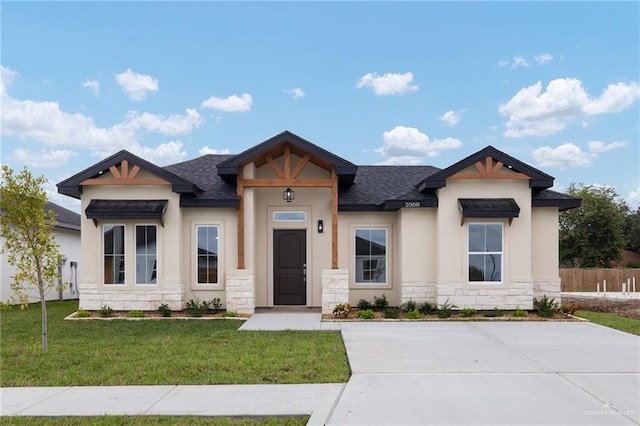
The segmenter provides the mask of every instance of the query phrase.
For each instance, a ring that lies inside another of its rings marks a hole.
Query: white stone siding
[[[236,269],[229,272],[226,276],[226,310],[236,312],[242,314],[253,314],[255,311],[255,275],[253,270],[245,269]]]
[[[331,314],[337,304],[346,304],[349,300],[349,271],[346,269],[322,269],[322,314]]]
[[[560,277],[556,279],[550,279],[543,281],[534,281],[533,286],[533,297],[539,299],[545,294],[549,299],[553,298],[556,302],[561,303],[561,282]]]
[[[403,304],[411,300],[418,303],[426,302],[435,303],[436,301],[436,283],[424,282],[406,281],[402,283],[401,292],[401,303]]]
[[[437,285],[437,304],[441,305],[447,302],[456,305],[456,309],[473,308],[480,310],[491,310],[495,308],[501,309],[512,310],[518,308],[529,310],[533,308],[533,287],[531,283],[525,282],[519,283],[511,283],[504,285],[496,285],[494,289],[484,285],[474,288],[474,285],[459,283],[441,283]]]
[[[183,289],[159,290],[105,290],[101,291],[94,289],[88,289],[82,288],[80,295],[80,301],[79,305],[81,309],[95,311],[100,309],[104,306],[108,306],[114,310],[121,311],[141,310],[144,311],[156,311],[161,304],[167,304],[171,310],[182,310],[184,306]]]

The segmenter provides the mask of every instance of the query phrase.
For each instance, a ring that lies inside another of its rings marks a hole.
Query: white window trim
[[[466,228],[466,245],[465,268],[465,272],[466,282],[471,286],[484,285],[495,286],[504,284],[505,280],[505,268],[504,270],[505,262],[505,228],[504,223],[498,222],[468,222]],[[500,225],[501,229],[501,240],[502,252],[471,252],[469,249],[469,237],[470,235],[469,228],[474,225]],[[500,265],[501,277],[500,281],[471,281],[469,278],[469,256],[473,254],[501,254],[501,263]]]
[[[364,224],[351,225],[350,230],[350,263],[352,266],[350,274],[350,288],[355,289],[392,289],[392,243],[392,225],[387,223],[384,224],[376,223]],[[385,282],[380,283],[362,282],[356,282],[357,259],[356,252],[356,241],[355,236],[357,230],[368,230],[371,229],[381,229],[385,231],[386,235],[385,260]]]
[[[191,247],[191,259],[192,267],[191,290],[224,290],[224,259],[225,255],[224,236],[224,223],[221,221],[192,221],[191,226],[192,238],[190,243]],[[198,283],[198,235],[197,231],[199,227],[218,227],[218,283]]]
[[[136,223],[133,228],[133,243],[134,247],[133,260],[134,269],[133,273],[135,285],[145,287],[158,286],[160,282],[160,267],[161,261],[159,253],[160,253],[160,229],[157,224],[153,223]],[[137,226],[154,226],[156,229],[156,283],[137,283]]]
[[[127,285],[127,275],[129,267],[128,264],[129,262],[127,258],[128,251],[127,234],[127,225],[120,223],[103,223],[100,229],[100,242],[101,240],[100,250],[101,266],[102,264],[101,272],[100,281],[102,285],[108,288],[119,287],[123,287]],[[124,252],[123,255],[125,263],[124,274],[124,283],[106,283],[105,280],[105,246],[104,248],[105,240],[105,227],[115,227],[119,226],[123,227]]]

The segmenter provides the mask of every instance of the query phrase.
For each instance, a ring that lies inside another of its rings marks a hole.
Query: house
[[[82,200],[82,271],[79,281],[81,308],[95,310],[106,304],[115,309],[155,310],[162,302],[179,311],[190,299],[210,300],[218,297],[227,310],[253,314],[255,308],[285,305],[320,307],[327,314],[339,303],[356,304],[361,297],[369,300],[384,293],[392,306],[411,300],[483,309],[531,309],[533,298],[545,294],[560,300],[560,282],[558,270],[558,211],[580,206],[580,200],[551,190],[554,178],[490,146],[444,169],[427,166],[358,166],[286,130],[238,155],[207,155],[163,168],[123,150],[58,184],[58,192]]]
[[[62,207],[49,201],[45,206],[45,211],[53,211],[56,215],[57,224],[54,229],[55,241],[58,245],[62,260],[60,267],[61,280],[64,285],[51,291],[46,294],[46,300],[57,300],[78,299],[77,279],[79,268],[81,239],[80,235],[81,225],[81,216],[77,213]],[[1,281],[0,290],[0,303],[12,303],[15,296],[11,286],[15,272],[15,268],[7,262],[7,253],[1,253],[0,270]],[[40,297],[36,288],[28,288],[29,302],[39,301]],[[0,244],[4,247],[4,241],[1,236]]]

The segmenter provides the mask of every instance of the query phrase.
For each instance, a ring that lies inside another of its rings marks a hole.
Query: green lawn
[[[584,318],[594,323],[598,324],[636,335],[640,335],[640,320],[604,313],[585,311],[577,311],[576,315],[582,318]]]
[[[210,425],[221,426],[302,426],[308,422],[309,417],[271,417],[262,419],[248,418],[223,418],[217,417],[213,418],[189,416],[183,417],[155,416],[110,416],[88,417],[64,417],[44,418],[15,416],[15,417],[2,417],[2,425],[39,426],[126,426],[132,425],[153,426],[159,425],[168,426]]]
[[[24,311],[17,308],[0,312],[0,385],[8,386],[166,385],[191,384],[339,383],[347,381],[350,373],[345,348],[339,333],[328,331],[305,332],[301,331],[265,332],[236,331],[243,322],[236,320],[159,320],[63,321],[64,317],[77,310],[78,301],[48,302],[49,350],[43,353],[40,346],[40,309],[38,304]]]

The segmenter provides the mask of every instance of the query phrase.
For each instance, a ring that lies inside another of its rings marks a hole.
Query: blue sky
[[[490,144],[555,177],[555,189],[564,190],[571,182],[611,185],[634,209],[640,203],[640,3],[398,2],[293,2],[173,3],[169,2],[33,3],[1,2],[1,38],[2,161],[17,170],[26,165],[34,174],[47,176],[51,200],[78,211],[78,202],[55,193],[55,184],[123,148],[164,166],[208,153],[238,153],[287,129],[356,164],[428,164],[444,168]]]

